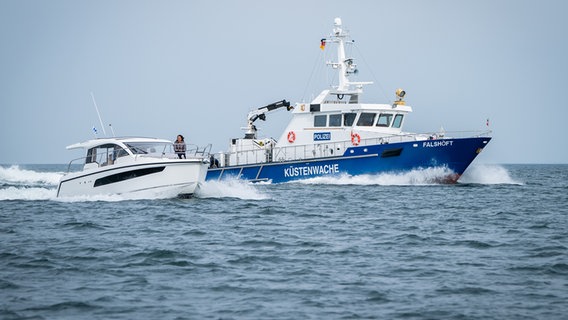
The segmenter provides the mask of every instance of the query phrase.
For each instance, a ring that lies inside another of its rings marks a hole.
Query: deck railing
[[[319,158],[340,156],[344,153],[346,149],[354,146],[351,140],[343,140],[345,141],[312,144],[308,145],[295,145],[283,147],[275,147],[271,149],[261,149],[222,153],[225,161],[221,161],[220,167],[238,165],[244,165],[258,163],[278,162]],[[361,139],[357,146],[363,146],[403,142],[418,141],[422,141],[430,139],[452,139],[487,136],[491,134],[490,130],[485,131],[465,131],[439,132],[415,133],[391,135],[382,137]],[[216,159],[220,159],[222,154],[218,153],[214,155]]]
[[[83,170],[90,167],[95,168],[110,165],[119,158],[126,156],[130,156],[123,151],[118,157],[115,151],[98,153],[93,159],[93,156],[85,156],[71,160],[67,167],[67,172],[70,172],[72,166],[84,165]],[[186,158],[209,158],[211,152],[212,144],[207,144],[206,146],[202,147],[192,144],[186,144]],[[174,159],[178,159],[178,155],[174,152],[169,152],[165,153],[136,154],[135,157],[154,158]]]

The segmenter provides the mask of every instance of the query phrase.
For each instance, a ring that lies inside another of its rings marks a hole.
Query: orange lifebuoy
[[[295,131],[290,131],[288,134],[287,138],[289,142],[289,143],[293,143],[295,141],[296,137],[295,133],[293,132]]]
[[[352,144],[356,146],[360,144],[361,140],[361,138],[359,134],[357,133],[355,133],[351,135],[351,138]]]

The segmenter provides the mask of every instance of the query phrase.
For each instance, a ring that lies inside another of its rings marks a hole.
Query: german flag
[[[322,39],[321,40],[320,49],[323,50],[325,49],[326,41],[326,39],[324,38]]]

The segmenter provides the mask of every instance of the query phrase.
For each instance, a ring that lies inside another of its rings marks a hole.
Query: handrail
[[[186,149],[186,156],[189,152],[189,154],[193,154],[193,156],[195,156],[200,155],[204,157],[208,157],[210,155],[212,147],[212,144],[208,144],[201,148],[197,145],[195,144],[188,144],[189,148]]]
[[[104,153],[97,154],[95,159],[92,158],[92,156],[85,156],[74,159],[69,162],[67,168],[67,173],[71,172],[71,165],[87,165],[93,163],[98,167],[109,165],[106,162],[110,155],[112,155],[112,152],[106,152]],[[208,144],[203,147],[199,147],[198,145],[190,144],[188,145],[190,148],[186,150],[186,156],[193,158],[206,158],[208,159],[211,153],[212,144]],[[163,158],[174,159],[179,159],[174,151],[167,153],[163,153],[159,155],[144,154],[146,155],[133,155],[136,157]],[[91,161],[87,162],[87,158],[91,158]],[[131,156],[130,154],[126,156]]]
[[[67,170],[66,172],[69,173],[72,165],[73,165],[73,163],[77,161],[82,160],[83,164],[86,162],[84,160],[88,157],[79,157],[81,158],[77,158],[72,160],[68,163]]]
[[[340,156],[349,148],[354,147],[351,140],[343,140],[343,141],[294,146],[275,147],[271,149],[261,149],[232,152],[222,152],[225,158],[232,159],[224,162],[232,165],[243,165],[257,163],[280,162],[294,160],[299,160]],[[491,135],[491,130],[484,131],[458,131],[394,134],[381,137],[367,138],[362,139],[357,146],[363,146],[414,141],[423,141],[431,139],[455,139],[471,137],[479,137]],[[222,167],[229,164],[221,164]],[[219,156],[221,153],[214,154]]]

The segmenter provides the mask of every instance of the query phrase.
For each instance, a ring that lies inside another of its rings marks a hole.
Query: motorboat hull
[[[73,172],[66,175],[60,181],[57,193],[57,197],[71,197],[75,196],[140,194],[146,197],[148,194],[170,196],[185,196],[192,195],[201,182],[204,181],[207,171],[207,163],[197,159],[187,160],[174,160],[155,162],[116,165],[78,172]]]

